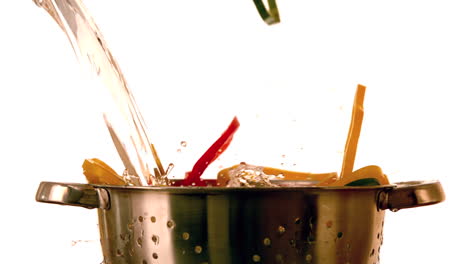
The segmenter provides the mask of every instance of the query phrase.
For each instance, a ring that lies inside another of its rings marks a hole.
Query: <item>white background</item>
[[[385,241],[381,254],[381,263],[441,263],[465,261],[466,220],[462,215],[466,207],[468,128],[467,124],[468,52],[468,8],[464,1],[374,0],[278,1],[283,23],[269,27],[261,21],[251,1],[214,0],[192,1],[141,1],[87,1],[88,6],[130,84],[164,164],[175,162],[177,175],[182,176],[227,126],[234,115],[238,116],[241,126],[230,148],[206,173],[206,177],[213,177],[219,168],[243,161],[261,165],[316,172],[339,171],[350,116],[354,92],[358,83],[366,85],[365,116],[355,167],[375,164],[380,166],[393,182],[437,179],[442,182],[448,199],[442,204],[386,214]],[[38,8],[30,1],[5,1],[0,8],[0,160],[2,176],[0,225],[3,229],[1,237],[2,258],[10,263],[101,263],[96,212],[92,210],[36,203],[34,197],[39,181],[86,182],[80,167],[85,158],[99,157],[121,172],[123,168],[102,121],[96,93],[87,86],[67,38],[45,11]],[[187,141],[187,147],[181,147],[180,141]]]

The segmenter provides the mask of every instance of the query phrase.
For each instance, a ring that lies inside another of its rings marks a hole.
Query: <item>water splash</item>
[[[263,167],[251,165],[245,163],[241,163],[240,165],[228,171],[229,181],[226,187],[274,187],[278,186],[274,184],[269,180],[276,179],[276,175],[268,175],[263,172]]]

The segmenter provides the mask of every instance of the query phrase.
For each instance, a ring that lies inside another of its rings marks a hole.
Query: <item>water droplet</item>
[[[312,225],[314,224],[314,217],[311,216],[308,220],[309,220],[309,224]]]
[[[175,224],[176,223],[172,220],[169,220],[167,223],[167,227],[170,228],[174,228]]]
[[[371,254],[370,252],[370,257],[372,257],[375,253],[375,249],[372,249]]]
[[[198,246],[195,246],[194,250],[196,254],[200,254],[202,252],[203,248],[201,246],[197,245]]]
[[[313,244],[311,243],[315,242],[315,236],[313,234],[309,234],[309,236],[307,237],[307,241],[309,244]]]
[[[261,257],[259,255],[255,254],[252,256],[252,260],[255,262],[260,262],[261,261]]]
[[[338,232],[337,234],[337,238],[342,238],[343,234],[343,232]]]
[[[153,253],[152,255],[153,259],[158,259],[158,254],[157,253]]]
[[[181,149],[179,148],[176,150],[179,154],[181,151]]]
[[[296,241],[293,239],[292,238],[289,242],[289,243],[293,249],[294,248],[296,247]]]
[[[152,240],[156,246],[157,245],[159,244],[159,237],[157,235],[153,235],[152,238]]]
[[[147,264],[147,262],[148,261],[144,260],[143,259],[142,264]]]
[[[188,240],[190,238],[190,234],[186,232],[182,233],[182,236],[183,240]]]
[[[143,216],[139,216],[138,219],[139,222],[143,222],[144,219]]]
[[[284,263],[283,255],[279,254],[276,254],[275,257],[276,262],[279,263]]]
[[[156,221],[156,217],[155,216],[151,216],[151,218],[150,218],[152,223],[155,223]]]
[[[121,240],[125,240],[125,238],[126,238],[124,234],[120,234],[120,236]]]
[[[142,238],[140,237],[138,237],[137,242],[138,246],[140,246],[141,248],[142,244]]]
[[[294,223],[297,224],[301,224],[301,222],[302,222],[300,218],[295,218]]]
[[[133,223],[128,223],[127,228],[131,231],[133,231],[134,226]]]
[[[186,251],[184,250],[182,250],[182,255],[185,255],[186,253]]]
[[[264,237],[263,244],[266,246],[270,246],[271,244],[271,239],[267,237],[265,239]]]
[[[170,174],[170,173],[173,169],[175,166],[173,163],[169,163],[168,167],[166,169],[165,174],[166,176]]]
[[[283,173],[278,173],[280,174],[276,175],[277,178],[284,179],[285,177]]]
[[[186,147],[187,146],[187,142],[185,141],[181,141],[180,144],[181,147]]]
[[[279,235],[283,235],[285,233],[286,229],[285,227],[280,225],[278,228],[278,231]]]
[[[306,262],[309,263],[312,261],[312,255],[308,254],[307,254],[305,258]]]
[[[116,256],[120,257],[124,255],[123,254],[121,250],[119,249],[117,249],[116,254]]]

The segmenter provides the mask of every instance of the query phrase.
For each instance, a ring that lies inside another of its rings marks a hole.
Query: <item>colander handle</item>
[[[41,182],[36,193],[36,201],[46,203],[50,203],[63,205],[78,206],[90,209],[98,208],[101,209],[108,209],[110,204],[109,201],[109,194],[104,188],[100,188],[87,184],[67,183],[45,182]]]
[[[445,200],[445,195],[442,186],[439,181],[410,181],[408,182],[401,182],[395,183],[395,187],[383,191],[379,194],[378,203],[379,208],[384,210],[388,209],[392,211],[397,211],[401,209],[425,206],[439,203]]]

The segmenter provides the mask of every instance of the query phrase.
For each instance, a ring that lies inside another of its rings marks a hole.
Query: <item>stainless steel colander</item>
[[[383,239],[384,215],[386,209],[395,210],[439,203],[444,200],[444,193],[439,181],[425,182],[407,182],[384,186],[354,187],[294,187],[282,188],[156,187],[102,186],[97,185],[42,182],[38,188],[36,200],[41,202],[97,208],[99,221],[102,250],[105,264],[132,263],[146,264],[155,263],[173,264],[188,263],[200,264],[276,263],[357,264],[373,264],[379,262],[379,253]]]

